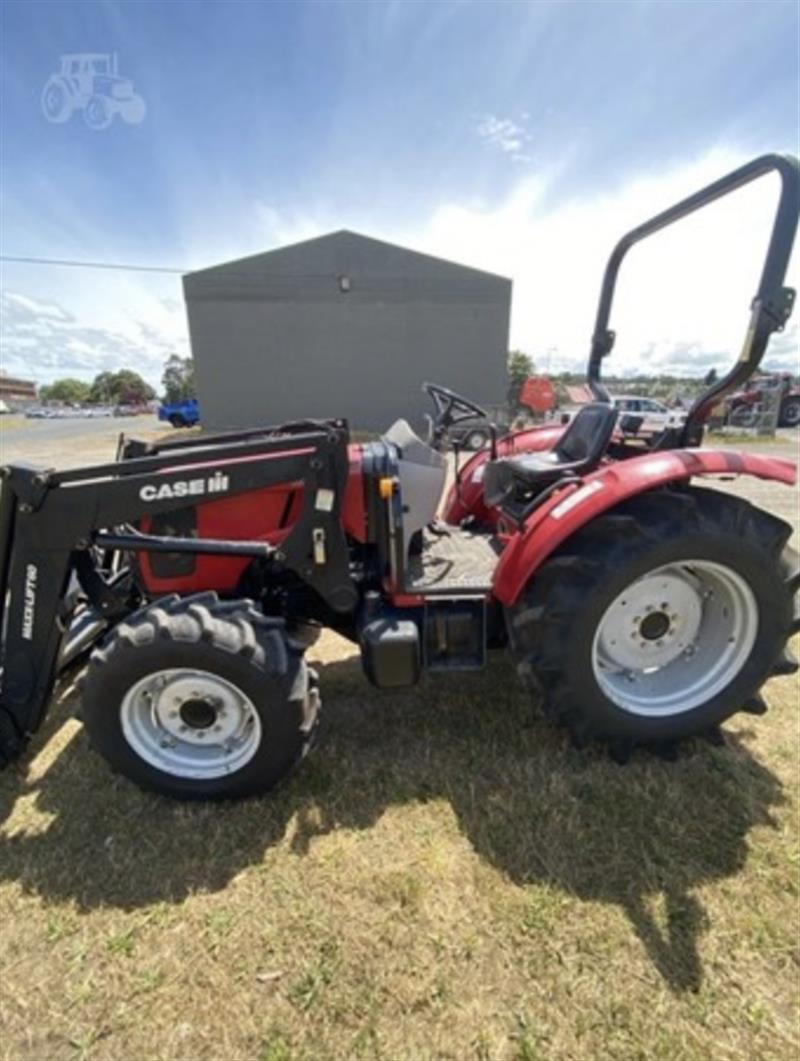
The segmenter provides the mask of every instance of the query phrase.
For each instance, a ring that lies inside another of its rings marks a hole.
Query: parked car
[[[142,403],[121,403],[112,410],[115,417],[127,417],[147,414],[149,410],[146,404]]]
[[[158,419],[169,422],[174,428],[190,427],[198,423],[200,419],[198,400],[191,398],[175,402],[161,404],[158,409]]]
[[[681,427],[686,419],[686,411],[682,409],[671,409],[659,401],[645,397],[633,395],[612,396],[612,404],[623,414],[633,416],[641,416],[643,420],[641,430],[645,432],[659,432],[669,427]]]

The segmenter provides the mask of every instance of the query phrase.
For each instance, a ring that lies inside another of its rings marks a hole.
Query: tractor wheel
[[[68,121],[73,112],[74,106],[71,94],[67,86],[61,79],[56,77],[48,80],[42,92],[41,103],[43,112],[48,121],[58,124]]]
[[[212,592],[189,598],[170,597],[143,608],[116,627],[91,657],[83,697],[83,718],[93,745],[116,770],[143,787],[180,799],[217,799],[249,796],[270,789],[298,763],[309,747],[316,727],[319,703],[314,675],[309,671],[298,648],[287,639],[282,621],[265,617],[249,600],[222,602]]]
[[[473,451],[479,451],[484,447],[488,439],[487,432],[480,430],[473,430],[466,436],[466,449]]]
[[[800,424],[800,397],[793,397],[785,398],[781,406],[779,422],[780,426],[793,427]]]
[[[186,422],[183,416],[179,414],[172,414],[169,418],[169,422],[173,428],[178,429],[182,428],[187,426]]]
[[[728,425],[748,429],[755,427],[758,419],[758,414],[755,407],[743,404],[736,407],[732,410],[728,419]]]
[[[616,752],[641,744],[660,744],[709,731],[740,709],[760,715],[766,708],[758,690],[771,675],[792,673],[798,668],[785,643],[800,627],[793,598],[800,584],[796,553],[786,547],[790,526],[743,501],[717,491],[693,488],[652,490],[595,519],[563,545],[546,561],[516,605],[506,615],[520,675],[541,694],[547,715],[568,728],[579,747],[591,740],[609,741]]]
[[[100,94],[94,94],[88,101],[84,109],[84,119],[87,126],[94,131],[101,131],[108,127],[113,119],[114,112],[108,99]]]

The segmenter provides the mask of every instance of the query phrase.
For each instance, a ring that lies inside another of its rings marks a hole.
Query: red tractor
[[[20,464],[5,467],[0,512],[0,603],[3,607],[0,751],[10,761],[42,722],[57,673],[89,655],[80,709],[94,746],[116,769],[142,785],[179,798],[239,797],[269,789],[300,761],[312,742],[321,709],[318,682],[304,655],[322,627],[332,628],[359,645],[366,677],[379,689],[414,685],[425,671],[461,672],[482,667],[491,651],[508,647],[525,684],[577,744],[605,741],[619,758],[638,745],[665,747],[684,737],[709,733],[736,711],[764,712],[760,689],[769,676],[795,671],[786,641],[800,626],[795,600],[800,574],[787,523],[739,499],[699,485],[704,477],[747,475],[793,484],[796,467],[783,459],[698,448],[707,412],[757,368],[771,336],[790,316],[794,292],[783,284],[796,229],[800,168],[789,156],[759,158],[633,230],[615,247],[605,274],[587,372],[596,400],[565,426],[541,427],[493,439],[449,479],[446,439],[451,427],[483,410],[444,387],[426,385],[436,409],[426,441],[401,419],[377,442],[351,444],[346,423],[336,419],[155,443],[123,441],[116,462],[69,471],[45,471]],[[607,327],[617,272],[627,250],[637,241],[772,170],[782,178],[780,200],[742,354],[732,371],[697,400],[683,425],[644,439],[614,408],[600,379],[600,366],[615,337]]]
[[[768,396],[777,406],[777,426],[786,427],[795,427],[800,425],[800,387],[790,373],[764,375],[759,374],[749,379],[743,388],[730,395],[727,401],[728,422],[733,426],[750,427],[758,423],[760,410]],[[777,392],[773,396],[770,391]]]

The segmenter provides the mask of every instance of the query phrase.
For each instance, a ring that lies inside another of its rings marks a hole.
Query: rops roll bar
[[[726,375],[707,389],[693,404],[688,414],[681,438],[682,444],[697,444],[701,435],[702,425],[715,404],[749,377],[760,364],[772,332],[782,330],[791,315],[796,292],[793,288],[783,286],[798,224],[798,207],[800,203],[800,162],[792,155],[767,154],[751,161],[633,229],[620,239],[609,258],[604,275],[595,323],[586,378],[594,395],[599,401],[609,401],[609,395],[600,379],[602,359],[613,349],[615,334],[608,326],[618,272],[625,255],[634,244],[720,198],[773,171],[780,175],[781,190],[766,256],[757,292],[751,304],[751,317],[738,361]]]

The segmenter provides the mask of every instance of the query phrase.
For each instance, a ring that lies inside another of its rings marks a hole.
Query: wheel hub
[[[131,687],[123,699],[120,709],[122,726],[127,740],[143,758],[162,769],[179,776],[208,778],[221,775],[241,766],[252,757],[261,740],[261,724],[252,702],[241,690],[220,676],[209,672],[177,668],[151,673]]]
[[[604,657],[619,670],[642,671],[663,666],[675,659],[692,644],[700,625],[703,599],[701,585],[690,573],[676,569],[645,577],[628,587],[614,601],[608,610],[600,638],[600,648]]]
[[[710,560],[685,560],[654,570],[633,582],[610,603],[598,625],[592,647],[592,665],[596,680],[607,696],[620,707],[635,714],[655,716],[678,714],[703,704],[731,682],[745,664],[755,641],[758,628],[758,610],[753,592],[742,576],[731,568]]]
[[[207,729],[215,723],[217,716],[216,706],[203,699],[189,699],[183,703],[179,710],[181,721],[190,728],[199,729]]]

